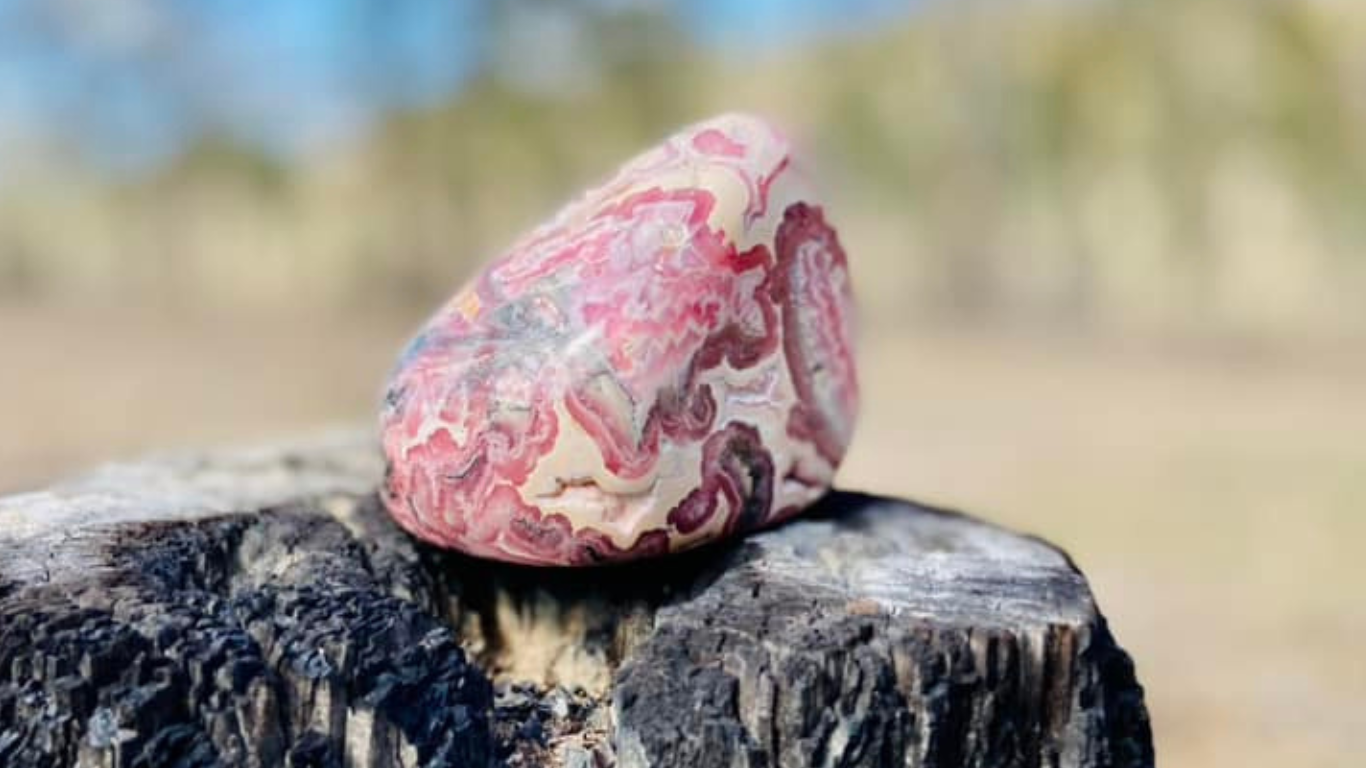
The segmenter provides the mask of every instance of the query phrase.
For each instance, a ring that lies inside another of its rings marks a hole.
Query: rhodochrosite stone
[[[852,299],[844,251],[792,160],[787,139],[761,120],[731,114],[688,128],[625,165],[616,176],[519,241],[452,298],[411,342],[392,375],[381,420],[388,465],[384,502],[400,524],[424,540],[484,557],[530,564],[577,565],[661,555],[773,523],[798,513],[827,489],[849,442],[859,400],[851,341]]]

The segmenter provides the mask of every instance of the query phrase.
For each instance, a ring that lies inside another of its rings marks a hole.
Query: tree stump
[[[1059,549],[960,515],[887,498],[835,491],[801,519],[747,539],[656,562],[588,570],[527,569],[479,561],[423,546],[390,523],[373,493],[383,468],[369,436],[346,434],[301,445],[119,465],[47,491],[0,499],[0,766],[528,766],[1146,766],[1154,763],[1148,719],[1131,661],[1112,638],[1083,577]]]

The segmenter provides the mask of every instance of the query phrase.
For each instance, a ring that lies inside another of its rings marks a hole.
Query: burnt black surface
[[[492,690],[487,678],[468,662],[453,631],[427,609],[389,594],[396,582],[423,582],[424,576],[380,568],[342,524],[308,509],[177,524],[157,524],[121,529],[110,535],[109,570],[63,587],[35,587],[0,599],[0,765],[341,765],[342,739],[353,734],[362,718],[372,722],[363,750],[378,756],[398,755],[401,743],[412,744],[422,765],[481,765],[490,763]]]
[[[0,546],[50,563],[42,578],[9,576],[0,562],[0,766],[550,765],[693,766],[1150,766],[1154,762],[1147,714],[1131,660],[1115,642],[1075,567],[1053,550],[958,515],[861,494],[833,493],[803,520],[756,538],[642,564],[578,570],[520,568],[477,561],[417,544],[388,521],[372,496],[342,496],[204,518],[161,514],[81,531],[82,558],[68,558],[65,540]],[[500,601],[523,607],[549,602],[583,619],[581,643],[600,648],[612,672],[606,693],[536,684],[491,684],[490,660],[507,651],[494,615]],[[862,573],[868,563],[896,571],[936,557],[953,568],[888,583]],[[462,651],[461,627],[478,627],[481,655]],[[1002,545],[1027,547],[1017,562],[981,556]]]

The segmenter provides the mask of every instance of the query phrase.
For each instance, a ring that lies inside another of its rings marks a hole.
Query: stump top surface
[[[102,533],[119,526],[161,522],[189,522],[218,515],[254,512],[292,502],[336,495],[359,495],[373,492],[383,471],[382,462],[371,435],[364,431],[338,431],[317,437],[269,446],[169,455],[130,462],[112,463],[44,490],[0,497],[0,583],[21,584],[82,576],[85,567],[102,565]]]
[[[791,523],[748,537],[734,566],[792,583],[814,596],[872,601],[885,609],[940,621],[997,619],[1003,623],[1081,623],[1093,610],[1085,581],[1061,551],[1037,538],[1024,536],[960,514],[882,497],[837,491]],[[105,564],[104,534],[118,527],[156,522],[185,522],[335,496],[361,496],[374,491],[383,465],[369,433],[339,432],[295,444],[174,456],[110,465],[46,490],[0,498],[0,583],[19,584],[87,578]],[[629,566],[601,569],[605,580],[651,569]]]
[[[889,610],[939,622],[960,621],[976,625],[1077,624],[1089,620],[1094,610],[1087,585],[1064,553],[1039,539],[1023,536],[955,512],[933,509],[894,499],[836,491],[811,510],[805,518],[751,538],[755,552],[743,567],[801,584],[815,593],[826,592],[873,601]]]

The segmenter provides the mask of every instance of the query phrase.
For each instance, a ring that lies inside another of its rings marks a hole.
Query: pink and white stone
[[[661,555],[775,523],[800,512],[827,489],[850,441],[859,399],[851,339],[853,307],[845,254],[792,158],[788,141],[770,125],[751,116],[727,115],[687,128],[627,164],[609,181],[571,204],[492,263],[432,318],[404,352],[388,385],[381,430],[389,467],[382,498],[397,522],[420,538],[477,556],[538,565],[582,565]]]

